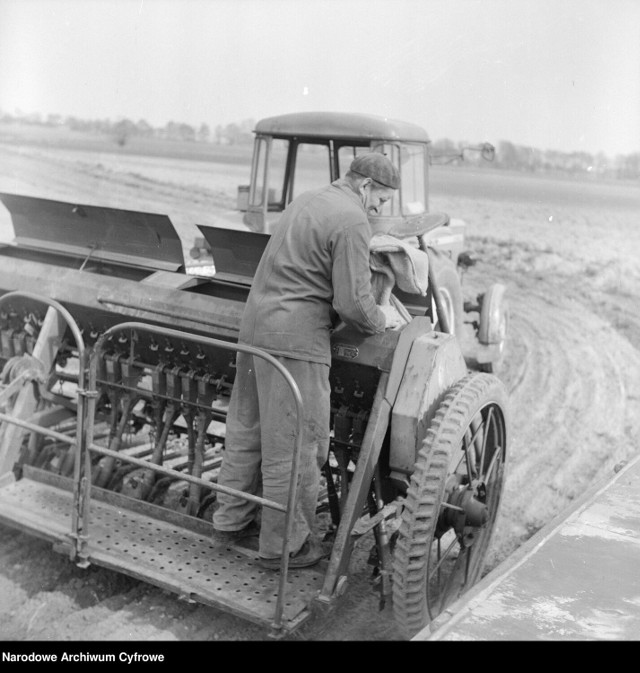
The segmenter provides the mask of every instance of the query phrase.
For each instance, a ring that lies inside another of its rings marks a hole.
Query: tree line
[[[499,168],[534,173],[561,173],[573,175],[590,175],[594,177],[613,179],[640,179],[640,152],[621,154],[611,157],[602,152],[593,154],[584,151],[566,152],[555,150],[545,150],[517,144],[501,139],[495,149],[495,158],[490,165]],[[481,167],[487,164],[478,153],[464,151],[471,144],[463,142],[456,143],[448,139],[432,142],[432,155],[438,159],[438,163],[471,163]]]
[[[600,152],[593,154],[585,151],[569,152],[546,150],[515,144],[506,140],[499,141],[495,151],[495,159],[489,163],[482,158],[480,152],[466,151],[470,144],[446,139],[440,139],[433,142],[431,147],[433,163],[471,164],[480,167],[489,167],[535,173],[561,173],[575,175],[588,175],[599,178],[640,180],[640,152],[610,156]],[[246,119],[238,123],[220,124],[212,129],[206,122],[196,126],[182,122],[169,121],[163,126],[154,127],[143,119],[136,121],[126,118],[113,121],[108,119],[90,120],[56,114],[22,113],[11,114],[0,112],[0,122],[53,127],[65,127],[71,130],[107,135],[119,146],[124,146],[133,138],[153,138],[185,142],[209,143],[221,145],[244,145],[253,143],[254,119]]]
[[[73,131],[87,132],[111,136],[117,145],[124,146],[133,138],[153,138],[191,142],[210,142],[218,144],[244,144],[253,142],[253,129],[256,121],[251,119],[225,125],[217,125],[213,130],[206,122],[196,126],[182,122],[169,121],[163,126],[154,127],[143,119],[136,121],[126,118],[122,118],[115,121],[108,119],[85,119],[57,114],[43,115],[39,113],[21,114],[10,114],[0,111],[0,122],[52,127],[65,127]]]

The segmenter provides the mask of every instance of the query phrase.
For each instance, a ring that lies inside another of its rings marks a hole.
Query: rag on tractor
[[[507,393],[501,380],[486,370],[503,356],[505,322],[502,286],[493,286],[472,325],[477,347],[465,353],[456,330],[463,304],[443,272],[456,274],[451,245],[461,243],[459,227],[443,215],[427,212],[424,190],[421,213],[416,201],[419,181],[406,180],[407,156],[416,160],[426,176],[428,142],[413,128],[414,137],[401,139],[392,125],[371,120],[371,139],[335,135],[329,143],[331,178],[341,175],[340,148],[380,150],[380,142],[402,170],[403,188],[414,185],[410,202],[403,191],[385,216],[398,237],[414,240],[431,258],[427,296],[396,294],[410,317],[405,327],[368,338],[341,325],[332,333],[332,424],[330,457],[324,468],[317,518],[331,555],[312,568],[288,570],[288,535],[284,540],[280,572],[260,568],[255,547],[245,541],[223,545],[212,538],[212,515],[220,489],[281,512],[289,532],[293,522],[303,410],[299,390],[290,375],[269,352],[237,343],[238,327],[254,272],[269,236],[268,232],[200,226],[217,271],[210,278],[187,272],[180,237],[167,216],[0,193],[0,199],[11,215],[16,239],[0,248],[0,522],[45,539],[80,566],[102,565],[163,588],[188,600],[210,605],[267,627],[275,637],[292,632],[318,610],[323,613],[338,605],[348,586],[354,549],[367,545],[381,601],[391,601],[400,633],[409,638],[480,578],[494,527],[505,477],[507,450]],[[216,484],[224,449],[226,416],[238,350],[269,361],[286,380],[296,404],[299,431],[292,443],[292,474],[287,506]],[[277,210],[257,195],[259,181],[267,194],[273,122],[259,126],[247,214],[257,219]],[[295,151],[306,137],[297,129],[285,156],[283,205],[292,197]]]

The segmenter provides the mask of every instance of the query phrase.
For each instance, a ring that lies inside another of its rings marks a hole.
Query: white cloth
[[[372,273],[372,291],[377,302],[383,309],[388,306],[397,311],[404,323],[410,322],[411,317],[405,307],[392,293],[393,288],[396,284],[401,290],[409,294],[426,295],[429,282],[428,278],[429,260],[427,253],[409,244],[403,240],[387,234],[379,234],[372,237],[370,245],[370,266]]]
[[[400,239],[388,234],[379,234],[372,237],[370,245],[370,265],[376,286],[381,285],[390,292],[395,283],[402,291],[412,294],[426,295],[428,287],[428,279],[429,259],[427,253],[415,247]]]

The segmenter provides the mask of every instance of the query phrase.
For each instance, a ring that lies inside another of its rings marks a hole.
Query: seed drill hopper
[[[317,611],[323,614],[337,605],[348,588],[354,549],[366,545],[381,601],[391,601],[400,632],[409,638],[480,577],[502,493],[507,446],[506,394],[503,384],[491,373],[470,371],[456,337],[448,333],[436,285],[410,305],[410,322],[402,329],[367,338],[342,327],[333,332],[331,449],[318,504],[318,525],[331,554],[313,568],[289,570],[286,540],[280,572],[259,568],[256,547],[247,541],[225,546],[212,539],[212,516],[218,491],[217,476],[224,450],[226,416],[237,350],[248,351],[272,364],[285,378],[296,401],[300,429],[303,410],[296,384],[270,353],[237,344],[238,327],[252,277],[269,235],[212,228],[203,229],[218,269],[214,278],[203,278],[186,273],[180,238],[166,216],[0,194],[13,222],[16,239],[0,248],[0,522],[45,539],[79,566],[101,565],[262,625],[276,637],[291,633]],[[297,437],[291,446],[293,474],[287,505],[244,494],[261,505],[281,512],[290,527],[299,449]]]

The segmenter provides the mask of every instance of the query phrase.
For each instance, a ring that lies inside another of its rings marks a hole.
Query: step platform
[[[212,524],[94,487],[92,491],[90,522],[88,532],[88,562],[123,573],[175,593],[180,597],[217,608],[268,628],[272,626],[275,615],[280,572],[261,568],[257,563],[257,541],[226,546],[212,540]],[[73,499],[70,480],[32,468],[25,468],[24,478],[0,486],[0,522],[51,542],[57,551],[69,552],[73,548],[71,535]],[[310,616],[310,604],[321,589],[326,565],[325,561],[311,568],[289,570],[288,576],[282,627],[285,632],[292,631]],[[157,517],[169,517],[170,522]]]

